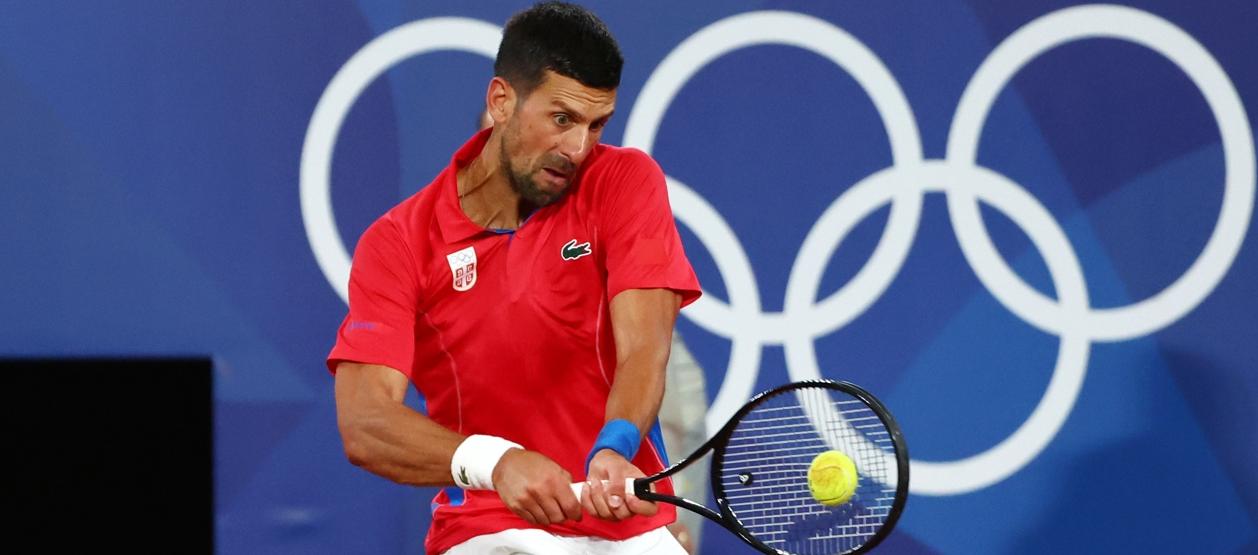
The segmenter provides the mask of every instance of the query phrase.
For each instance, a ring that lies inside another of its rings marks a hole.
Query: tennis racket
[[[669,503],[700,514],[723,526],[763,553],[774,555],[824,555],[865,553],[874,548],[891,532],[903,509],[908,495],[909,457],[899,427],[884,406],[873,395],[851,383],[819,380],[795,382],[761,393],[749,401],[716,434],[691,455],[653,476],[626,480],[626,488],[643,500]],[[823,505],[809,492],[808,469],[816,456],[830,450],[840,451],[853,461],[859,478],[853,496],[845,502],[834,506]],[[696,501],[653,492],[650,485],[682,470],[707,454],[712,451],[710,471],[716,510]],[[578,497],[583,484],[572,484]]]

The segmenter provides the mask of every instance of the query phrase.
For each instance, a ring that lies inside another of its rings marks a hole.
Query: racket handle
[[[576,482],[569,485],[576,496],[580,498],[586,482]],[[625,491],[632,494],[634,491],[634,478],[626,478],[625,483]],[[611,482],[607,480],[602,480],[603,487],[607,487]]]

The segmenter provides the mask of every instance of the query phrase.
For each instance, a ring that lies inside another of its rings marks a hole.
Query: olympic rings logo
[[[763,347],[782,344],[792,380],[821,377],[813,341],[846,325],[872,305],[897,275],[914,240],[925,194],[942,192],[964,256],[983,285],[1012,313],[1040,330],[1060,336],[1058,357],[1047,389],[1025,422],[1011,435],[982,453],[954,461],[912,461],[913,492],[928,495],[961,495],[999,482],[1023,468],[1049,444],[1069,415],[1082,386],[1092,342],[1134,339],[1162,329],[1187,314],[1211,293],[1236,258],[1251,218],[1255,193],[1255,157],[1252,131],[1236,88],[1214,58],[1190,35],[1166,20],[1135,8],[1090,4],[1058,10],[1026,24],[999,44],[970,79],[955,113],[944,159],[925,160],[914,115],[897,81],[873,52],[846,31],[823,20],[793,12],[763,11],[735,15],[708,25],[678,45],[648,78],[629,115],[622,144],[651,151],[663,114],[683,85],[705,65],[730,52],[754,45],[788,45],[820,54],[850,74],[869,95],[888,132],[894,165],[865,177],[833,201],[808,233],[792,266],[781,312],[763,312],[753,269],[736,234],[710,203],[684,183],[668,177],[670,199],[677,219],[692,230],[712,255],[729,295],[728,304],[707,294],[682,313],[696,324],[731,341],[730,365],[706,420],[711,430],[720,425],[752,394]],[[1036,198],[1005,176],[975,164],[984,120],[998,95],[1018,71],[1037,56],[1064,43],[1090,38],[1116,38],[1151,48],[1178,66],[1201,91],[1219,127],[1226,164],[1224,198],[1218,221],[1202,252],[1180,277],[1157,294],[1126,306],[1100,309],[1090,307],[1082,266],[1063,229]],[[346,114],[366,87],[390,67],[410,57],[441,50],[460,50],[494,58],[502,30],[493,24],[466,18],[430,18],[403,25],[371,41],[350,59],[332,79],[316,107],[307,132],[301,160],[301,206],[306,232],[319,266],[340,297],[346,300],[350,260],[332,215],[329,179],[333,147]],[[1024,231],[1046,262],[1058,299],[1050,299],[1023,281],[997,252],[979,216],[979,200],[1002,212]],[[845,285],[825,299],[816,299],[828,259],[855,225],[885,204],[891,204],[889,221],[869,260]]]

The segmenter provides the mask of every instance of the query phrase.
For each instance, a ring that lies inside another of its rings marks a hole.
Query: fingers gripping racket
[[[720,524],[763,553],[774,555],[821,555],[866,553],[889,535],[904,507],[908,495],[909,456],[899,428],[886,408],[868,392],[850,383],[818,380],[792,383],[759,394],[738,411],[711,439],[689,456],[661,472],[626,484],[640,499],[668,503],[696,512]],[[653,492],[650,485],[680,471],[708,453],[712,451],[711,482],[717,511],[695,501]],[[834,483],[825,472],[851,478],[854,470],[855,482]]]

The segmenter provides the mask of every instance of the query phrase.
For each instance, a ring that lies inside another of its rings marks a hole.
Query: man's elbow
[[[355,466],[367,469],[371,467],[374,458],[366,418],[342,417],[340,429],[344,453],[349,462]]]
[[[343,441],[344,452],[348,461],[355,466],[363,468],[367,468],[370,463],[370,459],[369,451],[363,442],[354,439],[346,438]]]

